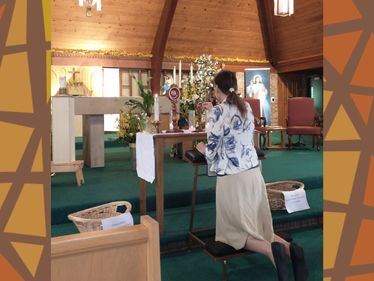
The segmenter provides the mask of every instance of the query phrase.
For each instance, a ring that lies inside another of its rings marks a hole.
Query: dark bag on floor
[[[206,163],[206,160],[205,155],[200,152],[195,148],[192,150],[186,151],[185,155],[187,159],[194,163]]]

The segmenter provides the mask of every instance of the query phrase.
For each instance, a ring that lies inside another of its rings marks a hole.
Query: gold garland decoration
[[[94,50],[72,49],[52,49],[52,52],[56,53],[65,54],[93,55],[107,55],[117,57],[132,57],[151,58],[153,54],[149,53],[144,53],[140,52],[134,53],[124,51],[114,50]],[[247,59],[236,57],[216,57],[215,55],[214,59],[220,62],[244,63],[269,63],[269,60],[263,59]],[[172,60],[195,61],[199,56],[164,56],[165,59]]]
[[[247,59],[235,57],[236,58],[230,57],[220,57],[214,56],[213,58],[219,62],[230,62],[249,63],[269,63],[269,60],[259,59]],[[197,59],[199,57],[195,56],[165,56],[165,58],[172,60],[191,60],[193,61]]]
[[[69,54],[90,55],[106,55],[118,57],[134,57],[151,58],[153,54],[149,53],[141,53],[143,52],[132,53],[124,51],[114,50],[93,50],[73,49],[52,49],[52,52],[56,53],[65,54]]]

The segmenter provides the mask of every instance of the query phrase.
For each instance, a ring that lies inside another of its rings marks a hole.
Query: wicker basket
[[[72,220],[80,232],[86,232],[98,230],[102,230],[102,225],[101,220],[106,218],[113,217],[123,214],[117,211],[117,207],[122,206],[126,206],[126,213],[131,211],[132,206],[129,202],[125,201],[117,201],[98,206],[73,213],[68,215],[68,219]]]
[[[266,186],[269,204],[271,210],[284,210],[286,209],[285,205],[284,196],[282,192],[283,191],[292,191],[299,188],[304,188],[304,184],[302,182],[294,181],[279,181],[275,182],[267,183]]]

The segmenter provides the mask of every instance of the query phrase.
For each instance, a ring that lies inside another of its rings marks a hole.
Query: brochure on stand
[[[288,213],[293,213],[293,212],[305,210],[310,208],[308,203],[305,190],[302,188],[300,188],[293,191],[284,191],[283,194],[285,199],[285,203],[286,209]]]

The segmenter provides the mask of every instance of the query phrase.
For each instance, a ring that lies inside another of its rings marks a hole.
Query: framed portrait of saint
[[[261,116],[265,117],[268,125],[271,125],[270,112],[270,68],[246,68],[245,71],[245,97],[254,98],[260,100]]]

